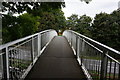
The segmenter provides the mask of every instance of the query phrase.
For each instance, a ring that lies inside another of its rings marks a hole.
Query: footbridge
[[[41,32],[25,37],[12,42],[7,43],[0,46],[0,79],[18,80],[25,79],[23,80],[37,79],[41,80],[46,79],[52,80],[53,79],[61,79],[86,80],[107,80],[105,79],[114,80],[120,80],[120,52],[96,41],[83,35],[71,30],[65,30],[62,35],[63,36],[58,36],[57,32],[54,30],[46,30]]]

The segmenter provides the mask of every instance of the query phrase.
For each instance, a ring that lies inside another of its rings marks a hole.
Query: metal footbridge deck
[[[46,79],[53,80],[51,79],[59,80],[63,79],[68,80],[72,79],[73,80],[120,80],[120,52],[116,50],[98,42],[90,38],[71,30],[65,30],[62,35],[63,36],[58,36],[57,32],[54,30],[49,29],[51,30],[46,30],[17,40],[4,44],[0,46],[0,79],[7,80],[22,80],[20,79],[31,80],[35,79],[38,80],[42,80]]]

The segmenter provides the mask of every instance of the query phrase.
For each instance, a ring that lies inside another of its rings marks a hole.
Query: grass
[[[9,59],[11,62],[11,66],[13,67],[25,69],[30,65],[31,61],[22,60],[18,59]]]
[[[101,57],[89,56],[83,56],[84,59],[90,59],[97,60],[101,60]]]
[[[98,73],[92,70],[89,71],[93,79],[94,80],[100,80],[100,73]],[[110,75],[109,77],[109,73],[107,73],[106,78],[105,80],[113,80],[114,75],[112,72]],[[114,80],[118,80],[118,74],[115,74],[115,79]]]

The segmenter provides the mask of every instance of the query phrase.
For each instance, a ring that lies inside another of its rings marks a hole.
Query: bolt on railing
[[[100,43],[92,39],[78,33],[74,31],[70,30],[67,30],[63,32],[63,34],[68,40],[74,51],[76,56],[77,56],[77,60],[78,60],[86,75],[89,79],[98,80],[111,79],[115,80],[119,80],[120,78],[120,52],[107,46]]]
[[[40,32],[29,36],[9,43],[1,45],[0,48],[0,79],[5,79],[16,80],[25,78],[25,77],[33,66],[45,48],[46,45],[51,41],[54,36],[57,36],[57,32],[54,30],[46,30],[41,32]]]

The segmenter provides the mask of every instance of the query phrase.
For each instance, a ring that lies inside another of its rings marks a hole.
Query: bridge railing
[[[34,64],[45,48],[47,44],[51,41],[53,37],[57,35],[57,32],[54,30],[45,30],[47,31],[43,31],[26,37],[6,44],[1,45],[0,48],[0,79],[2,79],[2,78],[6,80],[7,79],[15,80],[25,78],[25,77],[30,70]]]
[[[106,79],[119,80],[120,78],[120,52],[114,49],[100,43],[92,39],[78,33],[74,31],[70,30],[67,30],[63,32],[63,34],[68,40],[74,51],[76,56],[77,56],[77,61],[78,59],[79,63],[82,67],[86,75],[89,79],[101,80]]]

